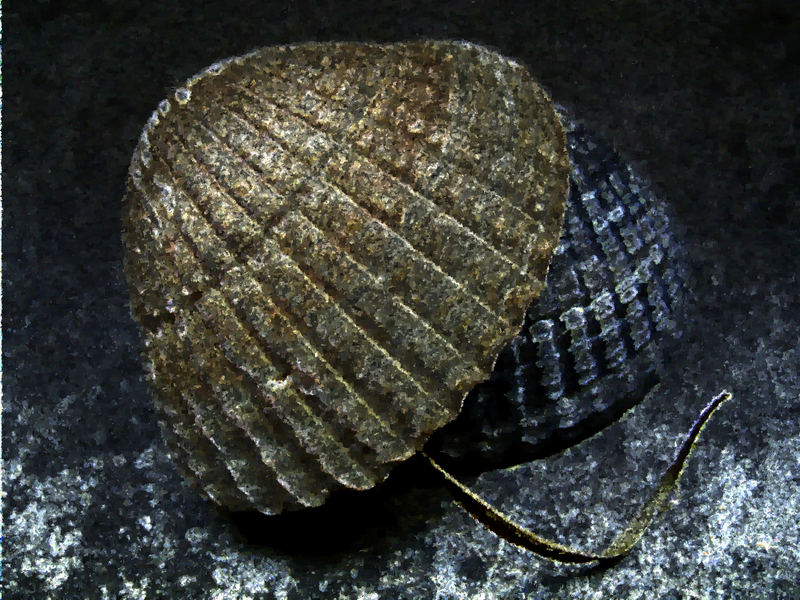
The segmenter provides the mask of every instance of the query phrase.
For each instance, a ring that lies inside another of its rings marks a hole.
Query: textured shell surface
[[[457,417],[465,394],[487,377],[500,350],[519,332],[527,306],[542,291],[549,262],[560,238],[569,171],[564,130],[548,96],[520,65],[486,48],[463,42],[414,42],[401,44],[317,43],[267,48],[217,63],[190,79],[158,107],[144,129],[131,164],[123,212],[123,235],[132,311],[142,330],[145,357],[165,438],[181,470],[212,500],[232,510],[257,510],[269,514],[323,503],[336,488],[368,489],[386,478],[392,466],[417,452],[433,432]]]
[[[597,138],[561,109],[560,116],[567,133],[567,146],[571,164],[569,193],[561,239],[549,267],[544,292],[529,306],[521,333],[502,351],[489,379],[474,387],[456,420],[434,433],[425,450],[456,472],[473,473],[534,460],[571,446],[618,419],[628,409],[644,399],[666,375],[676,353],[682,353],[680,338],[691,321],[689,310],[693,295],[680,226],[671,219],[668,203],[652,193],[650,184],[632,171],[612,148]]]

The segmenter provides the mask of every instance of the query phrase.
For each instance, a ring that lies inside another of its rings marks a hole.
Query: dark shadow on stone
[[[605,410],[596,412],[574,426],[565,428],[555,428],[548,438],[537,444],[526,443],[517,436],[508,436],[500,443],[505,447],[489,453],[479,447],[466,450],[458,457],[442,452],[442,446],[450,432],[464,426],[469,417],[461,417],[435,434],[425,447],[426,451],[434,457],[440,464],[454,475],[467,476],[475,476],[488,471],[507,468],[552,456],[572,447],[593,436],[621,418],[623,414],[642,400],[644,394],[640,392],[619,398]],[[647,394],[659,381],[655,373],[647,378],[645,389]]]
[[[398,465],[383,483],[370,490],[341,490],[332,493],[323,506],[287,512],[270,517],[254,511],[226,513],[243,540],[251,546],[265,546],[296,556],[322,557],[365,550],[376,553],[386,550],[393,540],[401,540],[403,545],[410,544],[414,534],[424,530],[430,520],[441,515],[441,501],[449,497],[418,455]]]

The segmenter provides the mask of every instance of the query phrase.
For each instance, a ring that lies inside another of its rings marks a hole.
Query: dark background
[[[308,40],[396,41],[419,38],[456,38],[489,45],[525,64],[557,102],[608,143],[668,201],[686,237],[701,323],[687,338],[686,387],[702,393],[730,385],[739,402],[722,421],[716,436],[736,440],[736,461],[747,461],[760,498],[770,492],[756,466],[774,458],[788,472],[797,472],[797,456],[782,455],[800,430],[797,272],[800,241],[798,134],[800,127],[800,11],[792,2],[372,2],[141,2],[106,0],[60,3],[30,0],[4,3],[3,291],[5,584],[7,597],[102,598],[104,585],[109,597],[205,597],[214,584],[231,598],[250,589],[235,586],[244,571],[257,574],[264,549],[225,564],[237,577],[197,566],[228,547],[208,540],[231,525],[188,492],[165,459],[141,374],[135,328],[127,310],[127,293],[121,268],[120,209],[128,163],[141,127],[157,104],[190,75],[217,60],[261,46]],[[715,589],[752,596],[798,598],[797,572],[780,556],[748,554],[753,561],[750,578],[732,567],[714,576]],[[536,571],[507,586],[555,595],[570,578],[547,567],[548,580]],[[403,573],[423,598],[434,591],[425,556],[392,568],[389,575]],[[621,590],[603,581],[582,580],[584,585],[635,598],[656,584],[634,578]],[[476,595],[488,584],[472,571],[486,571],[489,555],[465,565],[458,577],[477,584],[463,588]],[[132,516],[149,501],[154,484],[160,491],[161,521]],[[338,569],[338,559],[307,569],[309,584]],[[297,598],[355,589],[336,579],[329,589],[320,584]],[[352,580],[384,593],[365,566]],[[796,516],[800,503],[796,494],[775,502]],[[797,528],[786,527],[781,546],[797,544]],[[251,592],[256,598],[280,594],[267,584]],[[679,577],[686,567],[671,563],[666,575]],[[764,510],[756,501],[743,515]],[[790,474],[783,491],[799,484]],[[207,546],[203,554],[187,554],[191,548]],[[473,524],[456,520],[469,532]]]

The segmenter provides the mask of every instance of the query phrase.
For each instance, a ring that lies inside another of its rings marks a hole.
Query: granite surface
[[[797,280],[800,222],[798,153],[800,49],[796,11],[790,3],[729,2],[717,7],[666,3],[621,2],[598,8],[592,2],[511,4],[386,2],[377,4],[224,2],[139,4],[110,0],[98,2],[27,2],[4,12],[3,451],[3,598],[800,598],[798,551],[800,544],[800,303]],[[277,521],[219,513],[185,485],[165,454],[139,360],[138,335],[129,313],[121,264],[120,205],[127,165],[141,126],[157,103],[189,75],[220,58],[263,45],[311,39],[399,40],[416,37],[459,38],[486,44],[524,62],[552,96],[601,139],[609,140],[638,174],[650,180],[681,226],[695,286],[694,320],[663,384],[619,421],[585,442],[546,459],[469,480],[484,496],[543,534],[589,549],[608,541],[645,497],[702,403],[723,386],[735,394],[708,426],[693,454],[678,496],[626,560],[603,572],[555,565],[507,544],[474,523],[412,459],[381,490],[338,498],[323,509]]]

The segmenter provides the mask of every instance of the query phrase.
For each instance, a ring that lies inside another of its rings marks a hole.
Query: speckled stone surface
[[[354,5],[215,3],[134,8],[130,2],[73,2],[66,13],[54,3],[27,3],[4,12],[4,93],[3,378],[4,598],[800,598],[796,549],[800,543],[800,342],[797,260],[800,251],[797,152],[800,51],[796,14],[790,3],[728,3],[716,9],[672,5],[570,3],[568,9],[534,4],[490,9],[479,3]],[[493,537],[461,510],[411,463],[379,492],[337,500],[323,512],[279,522],[223,516],[186,487],[166,456],[138,360],[138,343],[121,268],[120,203],[127,164],[141,125],[160,98],[190,74],[219,58],[265,45],[309,39],[461,38],[489,45],[524,62],[548,91],[599,138],[611,141],[635,172],[650,179],[683,227],[697,298],[696,319],[665,383],[617,424],[565,453],[471,481],[480,492],[540,532],[591,549],[611,538],[650,487],[703,402],[724,385],[736,396],[710,422],[689,464],[677,501],[657,520],[631,555],[606,573],[588,573],[542,561]]]

